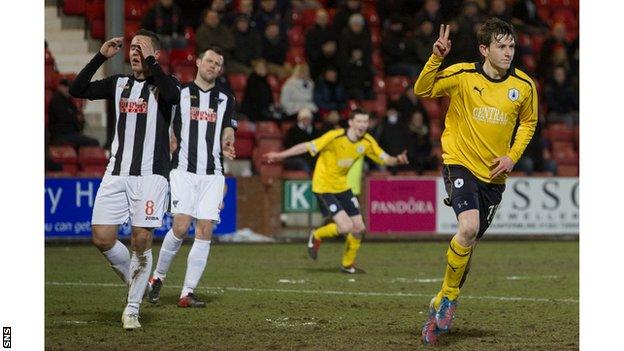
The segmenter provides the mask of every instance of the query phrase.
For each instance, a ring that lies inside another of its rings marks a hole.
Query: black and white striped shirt
[[[235,108],[235,99],[230,92],[217,85],[205,92],[193,82],[181,87],[180,96],[180,103],[175,109],[173,124],[173,130],[179,146],[174,153],[172,168],[181,170],[201,175],[223,174],[223,156],[221,146],[221,135],[224,128],[229,127],[236,129]]]
[[[153,56],[146,58],[146,62],[150,69],[151,75],[145,80],[136,79],[133,75],[126,76],[117,75],[101,80],[89,82],[100,65],[106,61],[106,57],[98,53],[77,76],[70,90],[71,96],[92,99],[114,99],[115,104],[116,122],[114,139],[111,146],[111,155],[106,171],[108,175],[136,176],[156,174],[168,177],[170,167],[168,131],[171,119],[173,107],[179,100],[179,95],[177,81],[174,77],[165,75]]]

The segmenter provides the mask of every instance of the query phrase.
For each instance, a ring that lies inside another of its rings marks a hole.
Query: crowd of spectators
[[[573,127],[578,125],[578,8],[569,7],[558,12],[554,10],[544,16],[535,0],[392,0],[378,1],[356,0],[157,0],[142,19],[142,26],[159,34],[164,40],[166,50],[194,45],[195,53],[213,45],[224,48],[226,61],[225,74],[243,74],[247,76],[244,92],[238,102],[241,118],[252,122],[267,121],[296,121],[295,127],[309,136],[340,126],[353,103],[372,102],[385,105],[374,109],[371,131],[391,155],[407,149],[411,164],[403,168],[420,172],[439,168],[439,132],[443,127],[443,119],[430,119],[421,101],[410,93],[411,86],[429,57],[441,23],[450,23],[453,48],[442,67],[458,62],[474,62],[480,59],[475,31],[487,17],[496,16],[515,25],[518,35],[514,65],[535,78],[540,96],[540,128],[544,129],[552,123],[562,123]],[[556,166],[542,160],[550,145],[537,132],[526,158],[519,167],[539,171],[556,170]],[[380,97],[375,83],[388,76],[404,76],[410,80],[403,93]],[[276,97],[272,82],[275,78],[281,89]],[[191,43],[184,35],[190,30],[195,34]],[[314,131],[308,131],[307,118],[309,113]],[[291,52],[300,52],[302,57],[292,60]]]

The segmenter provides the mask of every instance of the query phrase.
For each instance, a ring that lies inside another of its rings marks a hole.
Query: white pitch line
[[[310,290],[288,289],[256,288],[232,287],[202,287],[198,290],[217,290],[222,292],[226,291],[245,292],[262,292],[285,293],[299,293],[314,294],[337,295],[375,296],[398,297],[431,297],[431,294],[405,293],[400,292],[396,293],[374,292],[332,291],[334,290]],[[480,296],[462,295],[462,299],[487,300],[512,301],[545,302],[578,303],[578,299],[569,298],[565,299],[549,298],[519,297]],[[66,286],[90,286],[123,287],[127,286],[124,284],[98,283],[75,282],[46,282],[47,285]],[[181,289],[183,286],[178,286],[166,285],[165,287],[170,288]]]

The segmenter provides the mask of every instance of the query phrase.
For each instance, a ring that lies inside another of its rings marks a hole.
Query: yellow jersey
[[[318,138],[317,138],[305,144],[308,151],[312,156],[319,155],[312,179],[312,191],[316,193],[340,193],[350,189],[347,183],[347,173],[355,161],[360,158],[367,156],[375,162],[382,165],[389,156],[381,148],[372,136],[367,133],[358,141],[351,141],[347,136],[346,129],[336,129],[327,132]]]
[[[461,165],[467,168],[480,180],[488,183],[503,184],[507,177],[506,173],[490,180],[490,170],[494,168],[492,162],[495,158],[507,155],[516,163],[520,159],[536,128],[538,112],[538,98],[535,84],[527,74],[515,68],[510,68],[505,76],[500,79],[492,79],[483,72],[483,63],[458,63],[438,72],[443,59],[432,54],[419,76],[414,86],[414,92],[417,96],[431,98],[445,95],[450,97],[450,103],[445,119],[445,128],[441,138],[443,163]],[[511,142],[512,134],[519,119],[519,125],[512,147]]]

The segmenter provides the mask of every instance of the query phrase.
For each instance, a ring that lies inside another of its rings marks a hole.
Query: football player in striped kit
[[[187,267],[183,287],[177,305],[181,307],[205,307],[205,303],[197,298],[193,293],[198,284],[207,263],[214,224],[220,221],[219,212],[224,193],[225,178],[223,174],[223,156],[231,159],[235,158],[234,142],[236,103],[232,93],[218,85],[215,81],[222,71],[224,62],[223,52],[217,47],[211,47],[199,55],[197,62],[198,71],[194,82],[183,85],[180,91],[180,104],[175,110],[173,125],[173,133],[179,146],[174,152],[170,176],[171,186],[171,211],[174,215],[173,225],[164,238],[157,265],[150,281],[149,303],[159,302],[160,291],[171,263],[187,234],[193,219],[195,219],[195,238],[187,259]]]
[[[168,133],[173,108],[180,100],[177,80],[163,72],[157,61],[160,45],[159,38],[155,33],[145,30],[139,30],[130,43],[130,62],[132,71],[131,75],[114,75],[104,79],[91,82],[92,77],[105,61],[119,52],[123,42],[122,37],[113,38],[105,42],[100,50],[78,75],[70,89],[70,95],[80,98],[113,100],[115,104],[116,119],[115,134],[111,147],[111,155],[94,204],[92,222],[92,241],[107,259],[113,269],[129,287],[127,304],[122,314],[122,324],[125,329],[130,330],[141,327],[138,320],[140,303],[146,290],[152,263],[151,243],[154,229],[161,226],[168,199],[168,177],[170,169],[169,140]],[[129,220],[132,228],[131,241],[132,255],[117,237],[119,226]]]

